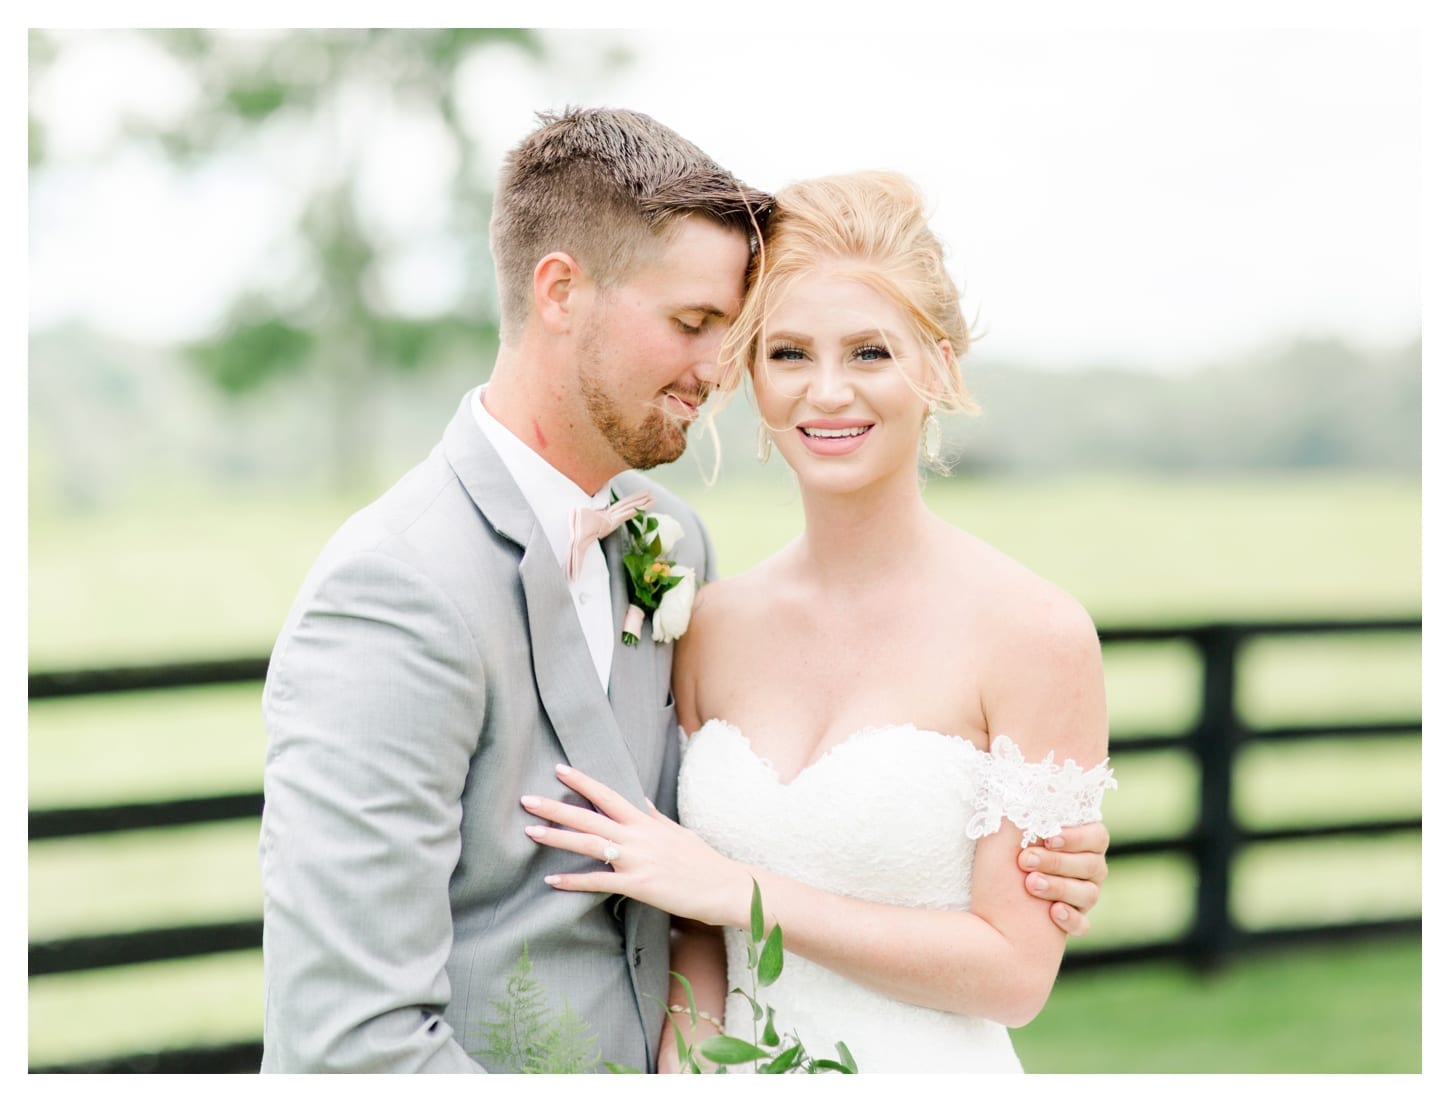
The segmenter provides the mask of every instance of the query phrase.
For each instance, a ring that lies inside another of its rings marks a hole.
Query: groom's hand
[[[1031,894],[1052,904],[1049,909],[1053,921],[1068,934],[1080,936],[1088,932],[1091,924],[1087,914],[1098,901],[1102,884],[1108,872],[1105,856],[1109,842],[1108,830],[1101,822],[1063,828],[1061,834],[1022,851],[1018,859],[1019,866],[1026,874],[1026,887]]]

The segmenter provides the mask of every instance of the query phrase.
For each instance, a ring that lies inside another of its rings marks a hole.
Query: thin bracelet
[[[722,1034],[725,1032],[723,1025],[720,1020],[707,1012],[696,1010],[694,1013],[697,1018],[702,1019],[709,1023],[716,1028],[717,1032]],[[668,1006],[669,1011],[673,1014],[680,1013],[690,1014],[689,1008],[678,1004]]]

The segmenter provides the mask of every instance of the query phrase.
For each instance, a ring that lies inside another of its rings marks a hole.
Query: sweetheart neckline
[[[982,750],[965,738],[918,726],[909,722],[865,726],[854,731],[830,747],[819,757],[807,763],[788,781],[782,780],[778,769],[771,760],[759,754],[739,726],[727,720],[716,717],[705,721],[693,734],[686,733],[686,747],[708,728],[713,726],[733,734],[751,758],[768,770],[777,785],[782,788],[791,788],[806,775],[830,759],[841,748],[858,740],[861,736],[903,731],[937,737],[964,747],[973,754],[986,758],[994,757],[991,752]],[[1014,747],[1012,740],[1003,734],[993,739],[994,748],[1000,741]]]

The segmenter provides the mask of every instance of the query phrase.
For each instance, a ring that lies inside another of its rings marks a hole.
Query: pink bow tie
[[[571,514],[570,530],[571,544],[566,566],[566,577],[571,582],[577,579],[582,568],[585,554],[591,545],[607,536],[640,511],[648,509],[653,502],[653,495],[647,490],[630,495],[602,509],[578,508]]]

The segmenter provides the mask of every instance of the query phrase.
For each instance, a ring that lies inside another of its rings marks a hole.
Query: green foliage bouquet
[[[845,1042],[836,1042],[836,1059],[811,1056],[795,1032],[782,1030],[776,1023],[776,1009],[760,1000],[760,989],[776,982],[784,968],[783,933],[778,923],[766,934],[762,901],[758,883],[754,883],[747,954],[751,991],[735,988],[730,992],[745,997],[751,1009],[753,1034],[751,1041],[722,1032],[690,1046],[673,1016],[670,1020],[683,1073],[702,1073],[702,1059],[716,1065],[715,1072],[726,1072],[728,1065],[752,1065],[757,1074],[815,1073],[835,1072],[853,1074],[859,1070]],[[682,986],[688,1001],[687,1010],[692,1027],[698,1026],[699,1015],[689,981],[678,973],[672,973]]]
[[[669,1016],[682,1073],[703,1073],[709,1063],[715,1073],[725,1073],[729,1067],[751,1065],[758,1074],[858,1072],[855,1061],[845,1042],[836,1042],[834,1059],[810,1055],[797,1035],[778,1026],[775,1009],[760,999],[760,990],[778,980],[784,968],[783,932],[778,924],[766,933],[760,888],[754,883],[747,950],[751,990],[732,989],[747,1000],[752,1012],[752,1036],[749,1040],[721,1032],[691,1046],[675,1020]],[[596,1038],[582,1018],[565,1001],[561,1012],[548,1012],[543,987],[531,976],[532,964],[526,946],[509,976],[504,997],[492,1003],[496,1017],[483,1025],[485,1045],[477,1052],[503,1071],[527,1074],[560,1074],[594,1072],[601,1064]],[[672,973],[685,990],[690,1024],[696,1028],[700,1019],[690,982],[678,973]],[[604,1060],[603,1066],[613,1073],[640,1073],[638,1069]]]

